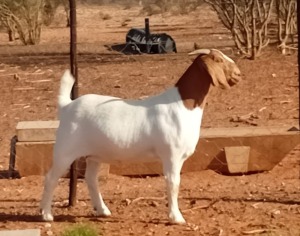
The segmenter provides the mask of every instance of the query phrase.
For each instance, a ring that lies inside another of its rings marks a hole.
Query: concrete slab
[[[16,168],[19,172],[20,176],[39,175],[45,175],[51,167],[52,163],[53,153],[53,149],[56,137],[56,131],[59,125],[59,121],[23,121],[18,123],[16,129],[18,141],[16,144]],[[79,160],[78,165],[78,177],[83,177],[85,172],[86,165],[84,157]],[[109,172],[109,164],[102,164],[99,171],[99,177],[106,177]],[[65,177],[68,177],[68,173],[66,173]]]
[[[54,141],[56,136],[56,131],[59,125],[59,121],[21,121],[23,122],[18,122],[16,129],[17,136],[19,142],[29,142],[50,141]]]
[[[231,149],[229,147],[245,146],[250,147],[247,169],[246,166],[246,154],[244,153],[244,162],[243,167],[239,164],[243,172],[262,171],[270,170],[284,158],[287,153],[300,143],[300,133],[295,129],[288,131],[289,128],[283,127],[239,127],[235,128],[207,128],[201,129],[201,136],[193,156],[186,161],[181,172],[201,171],[199,170],[210,169],[224,173],[229,173],[239,171],[230,168],[237,168],[237,163],[229,168],[229,165],[235,162],[226,158],[226,151],[231,150],[231,156],[234,156],[237,150]],[[58,121],[39,122],[20,122],[17,127],[18,139],[16,146],[16,164],[21,176],[34,175],[44,175],[48,170],[51,165],[56,130],[58,126]],[[118,163],[104,166],[99,174],[106,177],[108,172],[120,175],[151,175],[162,174],[162,167],[159,162],[141,163],[136,162],[132,163]],[[82,172],[79,172],[83,175],[85,168],[85,163],[83,160]],[[47,140],[44,142],[39,142],[43,140]]]
[[[40,236],[41,234],[41,230],[39,229],[27,229],[23,230],[10,230],[0,231],[0,236]]]
[[[16,142],[16,170],[18,170],[21,177],[33,175],[45,175],[48,171],[52,165],[54,141],[47,141],[43,142]],[[85,156],[79,160],[78,165],[78,177],[84,177],[86,167]],[[99,171],[99,177],[103,177],[108,176],[109,172],[109,164],[102,164]],[[68,178],[68,172],[63,176]]]
[[[225,147],[246,146],[250,146],[250,151],[247,172],[265,171],[270,170],[282,160],[285,156],[290,151],[300,143],[300,135],[299,131],[287,131],[289,128],[281,127],[239,127],[235,128],[215,128],[201,129],[201,136],[196,148],[194,155],[187,160],[182,168],[182,172],[200,171],[206,169],[211,169],[221,173],[225,173],[230,174],[225,153]],[[127,163],[110,164],[110,173],[124,175],[149,175],[162,174],[162,168],[160,162],[153,162],[149,163],[136,163],[132,165]]]

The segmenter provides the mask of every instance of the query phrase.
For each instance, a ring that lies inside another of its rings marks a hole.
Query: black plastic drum
[[[150,33],[148,41],[146,34],[145,29],[131,28],[128,32],[126,36],[126,43],[129,44],[134,44],[141,53],[153,53],[155,54],[177,52],[176,48],[176,44],[172,37],[167,34],[163,33],[159,34],[151,34]]]

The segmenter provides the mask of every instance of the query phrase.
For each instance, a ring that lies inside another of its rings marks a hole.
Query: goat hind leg
[[[97,216],[104,216],[106,217],[111,215],[111,213],[107,206],[106,206],[104,202],[101,194],[99,191],[97,179],[98,179],[98,171],[100,163],[97,161],[92,160],[91,158],[87,158],[87,165],[85,175],[86,182],[88,187],[92,203],[96,211]]]
[[[51,212],[51,205],[53,197],[55,186],[56,188],[59,179],[67,170],[73,161],[72,159],[64,158],[54,158],[52,167],[46,175],[44,185],[44,190],[40,206],[42,217],[44,221],[53,221],[53,216]]]

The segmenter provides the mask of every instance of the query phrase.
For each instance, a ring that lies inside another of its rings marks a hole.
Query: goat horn
[[[188,53],[188,55],[195,55],[204,54],[208,54],[212,51],[209,49],[200,49],[196,50],[192,52]]]

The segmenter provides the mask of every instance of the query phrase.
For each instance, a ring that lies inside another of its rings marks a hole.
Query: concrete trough
[[[40,142],[16,142],[16,169],[21,177],[33,175],[45,175],[51,167],[52,163],[53,153],[53,149],[55,141],[44,141]],[[85,157],[79,159],[77,167],[78,173],[78,177],[80,178],[84,177],[85,171],[86,166]],[[99,176],[104,177],[108,176],[109,172],[109,164],[102,164],[99,171]],[[69,171],[67,171],[63,177],[69,177]]]
[[[236,174],[271,170],[276,165],[295,147],[300,143],[299,130],[295,129],[290,132],[288,128],[282,127],[238,127],[234,128],[201,128],[201,136],[194,155],[187,160],[183,167],[182,172],[201,171],[199,170],[210,169],[227,174]],[[44,175],[50,167],[52,162],[53,148],[55,141],[55,133],[59,123],[58,121],[32,121],[28,122],[20,122],[17,126],[17,133],[18,141],[16,144],[16,170],[19,171],[20,176],[37,175]],[[151,175],[162,174],[162,165],[158,162],[150,162],[144,163],[140,162],[124,163],[119,162],[108,165],[104,165],[100,171],[100,175],[105,176],[109,173],[120,175]],[[83,157],[79,167],[82,176],[85,169],[85,162]]]
[[[17,141],[15,145],[15,153],[16,151],[15,159],[16,169],[21,177],[25,176],[36,175],[45,175],[48,171],[52,165],[53,149],[55,142],[56,135],[56,131],[59,125],[59,121],[24,121],[18,123],[16,129],[17,137]],[[85,157],[79,158],[78,167],[78,177],[83,177],[84,175],[86,166]],[[109,171],[109,164],[102,164],[99,172],[99,176],[104,177],[108,175]],[[65,177],[68,177],[68,171],[65,175]]]
[[[205,128],[201,129],[201,136],[195,152],[185,163],[181,172],[202,171],[200,170],[211,169],[224,174],[233,174],[266,171],[271,170],[275,166],[295,147],[300,143],[299,131],[290,131],[286,128],[280,127],[238,127],[234,128]],[[110,165],[110,173],[125,175],[143,175],[162,174],[162,167],[160,163],[121,163]]]

